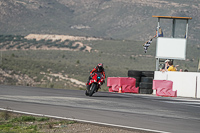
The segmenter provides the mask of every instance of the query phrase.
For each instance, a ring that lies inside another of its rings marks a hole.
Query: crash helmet
[[[102,72],[103,70],[103,64],[101,63],[100,62],[97,66],[97,70],[98,72]]]

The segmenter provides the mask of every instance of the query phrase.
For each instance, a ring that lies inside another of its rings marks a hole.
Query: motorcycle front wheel
[[[89,93],[88,91],[89,96],[92,96],[95,92],[97,89],[97,84],[93,83],[90,85],[89,91],[88,89]]]

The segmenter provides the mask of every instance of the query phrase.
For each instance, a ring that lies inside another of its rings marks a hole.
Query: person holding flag
[[[163,37],[163,32],[160,26],[157,28],[159,30],[156,30],[156,35],[145,43],[144,45],[143,43],[144,52],[146,53],[148,49],[149,46],[151,45],[153,38],[158,37]]]
[[[150,40],[146,42],[143,46],[145,54],[147,52],[148,48],[151,44],[152,43],[152,39],[150,39]]]

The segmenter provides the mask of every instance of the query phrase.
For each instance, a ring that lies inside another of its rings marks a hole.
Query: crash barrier
[[[158,96],[173,97],[177,97],[177,91],[173,91],[172,89],[173,85],[173,82],[169,80],[153,80],[153,88],[151,89],[156,90],[156,95]]]
[[[177,91],[177,96],[186,97],[200,98],[200,73],[194,72],[180,72],[176,71],[176,72],[169,71],[167,72],[155,71],[154,74],[154,80],[169,80],[173,82],[172,90],[175,91]],[[154,93],[155,94],[156,94],[155,90]]]
[[[140,88],[135,86],[136,82],[136,79],[135,78],[127,77],[108,77],[107,80],[107,85],[109,88],[109,92],[113,92],[126,93],[138,93],[139,89]]]
[[[154,75],[154,71],[143,71],[133,70],[129,70],[128,73],[128,77],[131,77],[136,79],[136,87],[139,87],[139,93],[142,94],[152,94],[153,92],[152,87]]]

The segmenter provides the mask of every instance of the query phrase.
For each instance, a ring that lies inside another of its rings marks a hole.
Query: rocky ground
[[[67,127],[54,129],[55,130],[49,132],[58,132],[73,133],[146,133],[148,132],[141,131],[137,131],[124,129],[120,128],[112,127],[103,126],[88,124],[80,123],[76,123],[74,124],[68,125]]]

